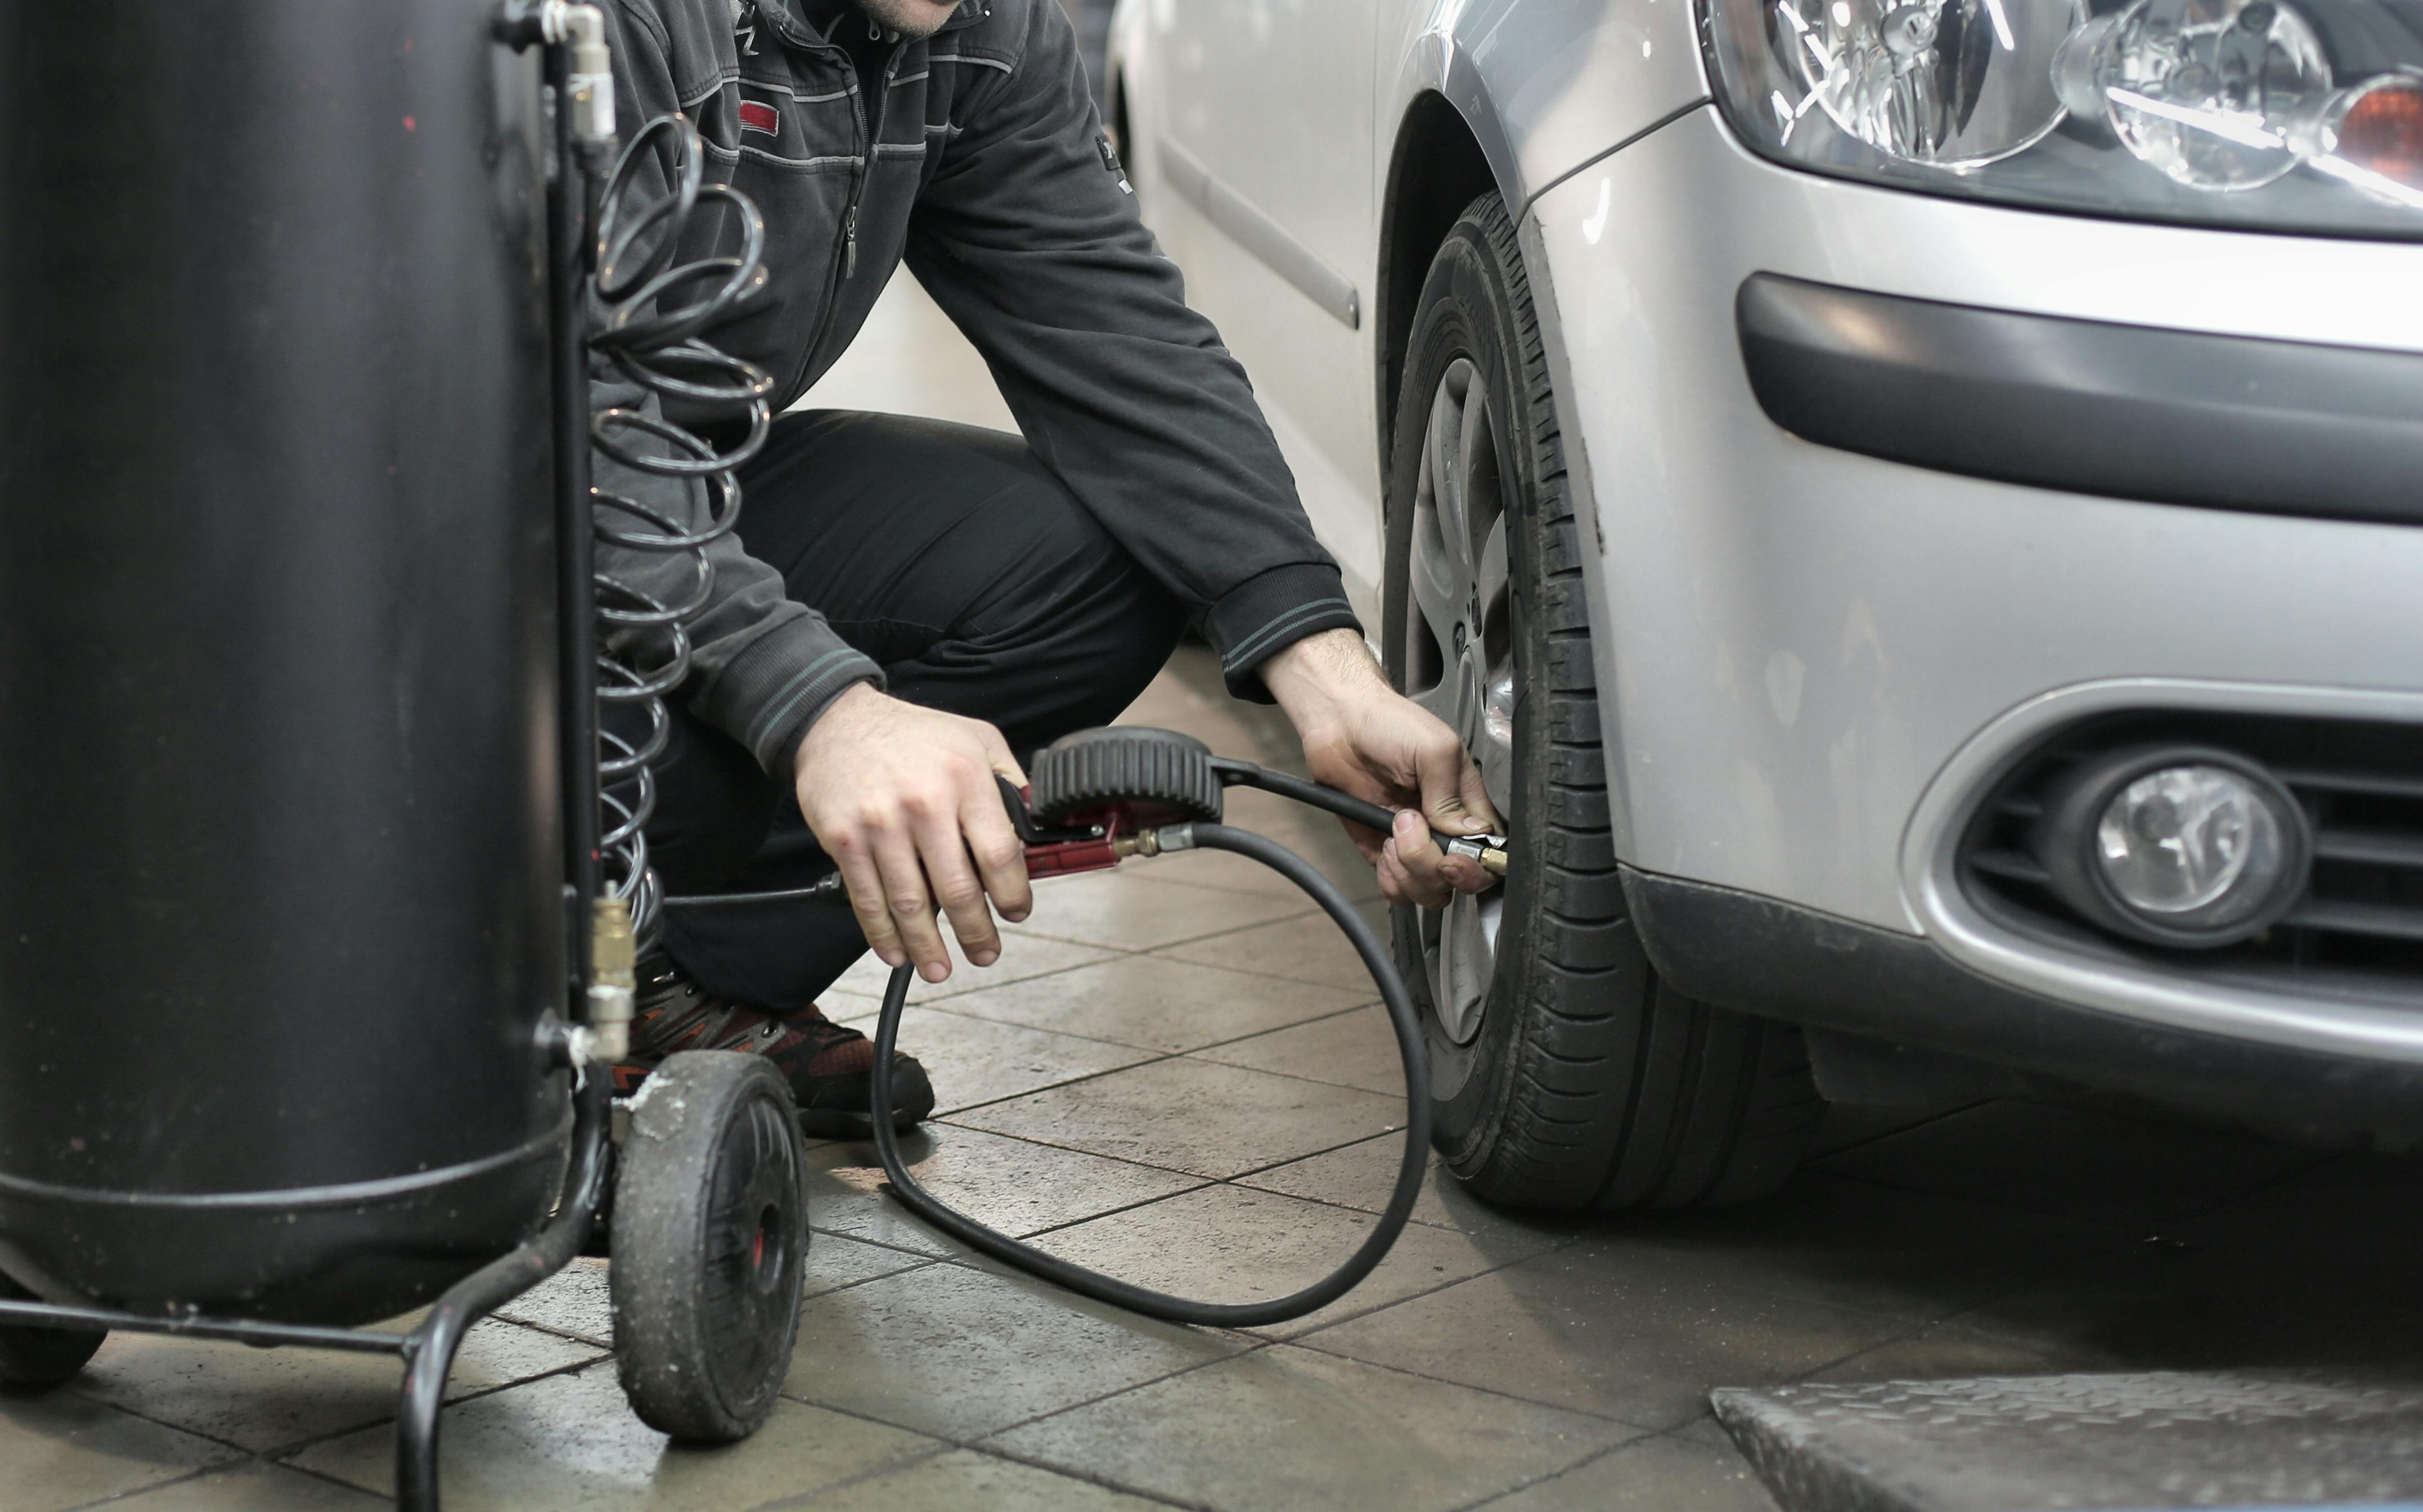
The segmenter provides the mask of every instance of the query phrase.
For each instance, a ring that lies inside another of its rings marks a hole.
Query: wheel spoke
[[[1458,480],[1461,561],[1470,570],[1478,567],[1478,548],[1483,534],[1499,512],[1497,462],[1489,405],[1485,389],[1476,382],[1466,395],[1462,416],[1462,432],[1457,448],[1462,469]]]
[[[1502,822],[1511,812],[1511,798],[1514,783],[1513,715],[1520,693],[1511,656],[1491,669],[1483,693],[1478,734],[1472,749],[1486,791]]]
[[[1454,632],[1465,606],[1465,584],[1461,580],[1437,536],[1437,517],[1425,512],[1417,518],[1408,564],[1410,596],[1423,624],[1436,642],[1442,661],[1452,661],[1454,654]]]
[[[1485,622],[1501,607],[1509,587],[1509,547],[1507,516],[1501,512],[1491,524],[1479,554],[1475,575],[1475,596]]]
[[[1432,409],[1430,439],[1433,456],[1432,493],[1439,537],[1446,549],[1446,560],[1462,583],[1468,588],[1471,576],[1473,541],[1467,497],[1469,460],[1465,450],[1472,411],[1485,402],[1468,384],[1473,372],[1469,362],[1459,359],[1442,382]],[[1466,381],[1456,382],[1460,373]]]
[[[1453,728],[1460,716],[1458,690],[1459,677],[1455,664],[1450,659],[1445,675],[1431,688],[1408,690],[1407,698]]]

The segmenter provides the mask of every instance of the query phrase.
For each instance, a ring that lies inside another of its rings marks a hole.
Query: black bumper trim
[[[2423,354],[2217,335],[1996,310],[1863,291],[1761,273],[1745,279],[1736,296],[1736,319],[1749,381],[1763,409],[1777,425],[1813,443],[1942,471],[2092,495],[2255,512],[2408,524],[2423,523]]]
[[[2423,1065],[2333,1056],[2140,1022],[2019,990],[1959,967],[1925,939],[1732,889],[1626,868],[1621,874],[1639,937],[1659,973],[1688,995],[1735,1010],[1989,1062],[2073,1082],[2128,1091],[2206,1115],[2253,1123],[2329,1142],[2377,1139],[2396,1146],[2423,1142]]]

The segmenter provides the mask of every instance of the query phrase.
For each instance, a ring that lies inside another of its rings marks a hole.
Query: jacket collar
[[[776,33],[790,44],[806,47],[829,45],[828,39],[835,36],[834,27],[863,19],[863,13],[847,0],[755,0],[759,12]],[[989,16],[991,0],[961,0],[956,11],[935,35],[951,33],[977,24]]]

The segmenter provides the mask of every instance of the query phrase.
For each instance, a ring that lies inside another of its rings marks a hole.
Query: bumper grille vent
[[[2024,758],[1976,812],[1958,853],[1961,888],[1974,905],[2007,929],[2065,944],[2088,944],[2206,977],[2233,978],[2274,990],[2350,991],[2423,1003],[2423,725],[2153,710],[2102,717],[2067,729]],[[2128,746],[2172,741],[2227,748],[2266,766],[2292,791],[2311,824],[2316,854],[2309,887],[2280,924],[2251,940],[2220,951],[2172,951],[2113,939],[2096,930],[2054,895],[2028,845],[2029,833],[2059,776],[2079,761]]]

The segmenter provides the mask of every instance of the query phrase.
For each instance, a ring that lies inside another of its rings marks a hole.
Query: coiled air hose
[[[771,374],[705,341],[701,333],[731,316],[767,284],[764,219],[747,197],[726,185],[706,183],[699,133],[686,117],[673,113],[652,120],[630,139],[595,200],[592,291],[597,307],[588,345],[603,370],[623,376],[659,402],[699,410],[746,409],[748,433],[728,449],[644,407],[611,406],[592,416],[590,433],[594,449],[636,472],[705,487],[708,493],[705,522],[695,525],[622,492],[594,486],[594,536],[602,546],[688,557],[694,572],[688,592],[660,598],[600,570],[594,575],[600,651],[596,658],[600,799],[610,817],[597,844],[610,891],[626,902],[641,950],[653,944],[663,895],[648,858],[644,827],[656,806],[653,764],[671,737],[665,697],[689,675],[693,651],[686,627],[711,597],[714,573],[705,548],[736,528],[742,499],[736,470],[763,448],[770,426]],[[674,260],[706,204],[721,204],[740,233],[736,253]],[[670,190],[640,202],[634,172],[662,147],[671,158]],[[604,715],[613,706],[634,706],[643,715],[647,731],[636,740],[608,727]],[[609,640],[649,650],[647,660],[602,649]]]

